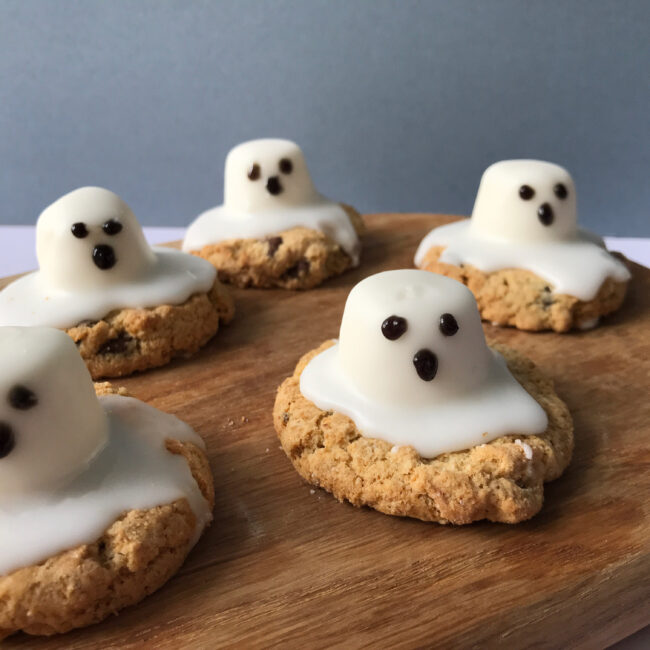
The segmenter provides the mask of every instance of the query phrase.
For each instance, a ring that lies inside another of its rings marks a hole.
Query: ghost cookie
[[[423,239],[415,255],[415,265],[420,268],[449,276],[466,284],[474,294],[483,318],[497,325],[511,325],[523,330],[553,330],[564,333],[572,328],[588,329],[597,325],[601,317],[618,309],[622,303],[630,275],[625,265],[607,251],[601,238],[578,227],[576,219],[576,192],[572,178],[566,170],[552,163],[532,160],[508,160],[493,164],[483,174],[471,218],[436,228]]]
[[[487,347],[475,302],[470,291],[460,283],[442,276],[415,270],[399,270],[372,275],[355,286],[347,298],[338,341],[328,341],[302,358],[292,376],[279,387],[274,409],[274,424],[285,452],[302,478],[357,506],[367,505],[385,513],[444,523],[464,524],[483,519],[513,524],[531,517],[542,507],[544,482],[558,478],[569,463],[573,446],[572,421],[566,405],[556,395],[552,382],[543,376],[528,359],[506,347]]]
[[[0,292],[0,326],[48,326],[65,330],[73,339],[94,378],[124,376],[136,371],[166,364],[174,357],[194,353],[215,335],[221,322],[228,322],[233,316],[233,305],[228,292],[217,279],[215,269],[204,260],[167,248],[150,248],[130,208],[114,193],[98,187],[85,187],[67,194],[48,207],[39,217],[36,229],[37,253],[40,269],[17,280]]]
[[[310,289],[358,264],[361,249],[359,237],[364,228],[360,215],[350,206],[326,200],[314,187],[301,150],[294,142],[277,139],[262,139],[242,143],[229,152],[225,162],[224,203],[201,214],[189,227],[183,245],[183,250],[205,258],[218,269],[220,280],[242,287],[279,287],[287,289]]]
[[[175,573],[212,518],[213,495],[212,478],[202,439],[187,425],[173,417],[112,389],[109,384],[94,385],[71,339],[58,329],[0,327],[0,638],[22,630],[29,634],[50,635],[97,622],[157,590]]]

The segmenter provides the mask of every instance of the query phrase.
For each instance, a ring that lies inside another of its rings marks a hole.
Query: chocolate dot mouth
[[[95,265],[101,270],[110,270],[116,263],[116,258],[114,250],[110,245],[100,244],[95,247],[92,253],[92,258]]]
[[[413,356],[413,363],[419,377],[424,381],[432,381],[436,376],[438,368],[438,362],[437,357],[430,349],[421,349]]]
[[[277,196],[284,190],[277,176],[272,176],[267,179],[266,188],[268,192],[272,195]]]
[[[553,223],[554,219],[554,213],[552,208],[549,203],[544,203],[539,206],[537,211],[538,217],[540,222],[545,226],[549,226]]]
[[[0,459],[1,459],[9,455],[15,446],[15,437],[12,429],[6,422],[0,422]]]

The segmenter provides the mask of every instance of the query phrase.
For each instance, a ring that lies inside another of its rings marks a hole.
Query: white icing
[[[164,304],[182,304],[194,294],[209,291],[214,282],[216,270],[211,264],[195,256],[190,256],[171,249],[154,248],[155,263],[146,274],[123,283],[104,287],[100,290],[58,290],[49,288],[41,271],[37,271],[18,279],[0,292],[0,325],[45,326],[61,328],[71,327],[84,320],[99,320],[115,309],[155,307]]]
[[[351,221],[340,204],[331,201],[320,195],[313,185],[301,149],[291,141],[275,139],[262,139],[243,143],[231,150],[226,158],[224,188],[224,204],[202,213],[189,227],[183,245],[183,251],[196,251],[207,245],[231,239],[267,237],[295,227],[305,227],[323,232],[337,242],[352,259],[355,265],[359,263],[360,243]],[[280,160],[288,160],[291,164],[291,170],[288,174],[280,168]],[[251,179],[248,174],[255,165],[259,173],[257,178]],[[274,193],[268,191],[269,183],[275,183],[280,192]]]
[[[191,442],[204,448],[201,438],[186,424],[135,399],[111,395],[97,398],[88,372],[71,339],[59,330],[39,328],[0,328],[0,535],[0,575],[41,561],[64,550],[95,541],[123,513],[129,510],[149,508],[186,498],[197,519],[195,541],[211,518],[209,505],[201,493],[185,459],[166,450],[164,441],[171,439]],[[30,391],[31,401],[17,403],[9,397],[17,385]],[[9,436],[14,445],[6,445]]]
[[[47,208],[40,216],[37,225],[37,252],[40,269],[19,279],[0,292],[0,325],[71,327],[84,320],[98,320],[115,309],[153,307],[164,304],[181,304],[194,294],[210,291],[217,271],[205,260],[175,250],[149,247],[136,220],[128,206],[115,194],[101,188],[87,187],[69,193]],[[97,246],[110,246],[116,260],[112,268],[100,269],[92,259]],[[102,225],[111,221],[119,222],[121,229],[117,234],[109,235],[102,230]],[[78,238],[72,234],[72,224],[83,224],[87,232],[86,237]]]
[[[426,253],[434,246],[445,246],[439,261],[454,265],[469,264],[487,273],[509,268],[525,269],[534,273],[548,282],[555,294],[567,294],[584,301],[592,300],[606,279],[610,277],[619,282],[627,281],[631,275],[621,262],[595,243],[589,233],[579,230],[572,240],[541,243],[514,243],[475,235],[472,230],[470,220],[463,220],[435,228],[425,237],[418,248],[415,258],[415,266],[420,266]]]
[[[11,432],[15,445],[11,453],[0,459],[0,499],[12,499],[36,489],[53,489],[72,477],[98,453],[107,441],[108,427],[105,414],[98,403],[88,371],[73,342],[65,333],[52,329],[2,327],[0,331],[0,427]],[[20,387],[31,392],[34,404],[28,408],[15,408],[10,401],[11,390]]]
[[[334,410],[350,417],[365,436],[380,438],[396,446],[412,445],[423,458],[465,449],[507,434],[533,434],[543,432],[547,426],[547,414],[512,376],[503,358],[486,345],[475,301],[470,291],[460,283],[442,276],[421,271],[401,270],[381,273],[365,279],[354,287],[347,299],[338,342],[311,360],[301,374],[300,387],[302,394],[323,410]],[[438,370],[432,381],[420,379],[413,362],[414,355],[422,350],[433,352],[437,356]],[[391,315],[406,319],[408,329],[397,340],[388,340],[382,333],[381,324]],[[453,314],[459,330],[452,336],[444,336],[439,327],[441,314]]]
[[[16,569],[38,563],[65,550],[97,540],[109,526],[126,511],[151,508],[186,498],[197,520],[194,543],[212,517],[208,503],[201,493],[185,459],[166,450],[165,439],[173,439],[202,445],[200,437],[188,426],[173,416],[166,414],[132,398],[109,395],[98,399],[107,415],[109,432],[107,444],[87,467],[69,483],[53,492],[34,493],[12,500],[1,498],[0,503],[0,576]]]
[[[527,460],[532,460],[533,456],[533,450],[531,446],[527,443],[519,439],[515,439],[515,443],[522,448],[524,455]]]
[[[423,239],[415,255],[415,266],[421,266],[425,255],[434,246],[445,247],[439,261],[454,265],[469,264],[485,272],[490,272],[510,268],[526,269],[545,279],[552,286],[555,293],[572,295],[584,301],[592,300],[607,277],[620,282],[628,281],[630,274],[624,265],[605,250],[603,240],[596,235],[577,227],[575,186],[567,171],[554,164],[531,160],[511,160],[495,163],[486,170],[481,180],[471,219],[445,225],[434,229]],[[538,215],[538,210],[545,208],[553,219],[549,225],[544,225]],[[521,199],[519,191],[525,184],[535,192],[528,200]],[[554,189],[560,183],[566,190],[565,198],[556,197]]]

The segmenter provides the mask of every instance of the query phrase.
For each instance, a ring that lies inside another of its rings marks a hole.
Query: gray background
[[[469,213],[482,169],[497,159],[532,156],[564,164],[577,180],[581,223],[604,234],[650,236],[649,91],[648,77],[650,1],[610,0],[525,2],[516,0],[466,1],[309,0],[151,1],[0,0],[0,222],[33,223],[38,213],[61,194],[84,184],[101,184],[124,196],[144,224],[184,225],[200,211],[221,201],[223,160],[228,149],[241,140],[265,136],[289,137],[302,145],[318,188],[330,197],[349,201],[364,211],[433,211]]]

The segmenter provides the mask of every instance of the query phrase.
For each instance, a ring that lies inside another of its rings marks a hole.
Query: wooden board
[[[573,462],[562,478],[547,486],[545,507],[533,520],[514,526],[484,523],[463,527],[443,527],[340,504],[324,491],[312,489],[300,479],[279,447],[270,418],[276,387],[292,371],[299,356],[329,337],[336,337],[347,291],[364,276],[383,270],[410,266],[417,243],[431,227],[450,218],[414,214],[371,216],[362,267],[311,292],[236,291],[237,318],[197,357],[121,381],[134,395],[189,422],[206,438],[216,485],[215,520],[176,577],[144,602],[98,625],[47,640],[18,635],[5,643],[8,648],[131,648],[292,647],[485,646],[590,647],[607,645],[650,623],[650,403],[650,270],[635,265],[633,283],[624,308],[595,331],[568,335],[524,333],[485,325],[487,336],[528,353],[555,381],[575,420],[576,448]]]

